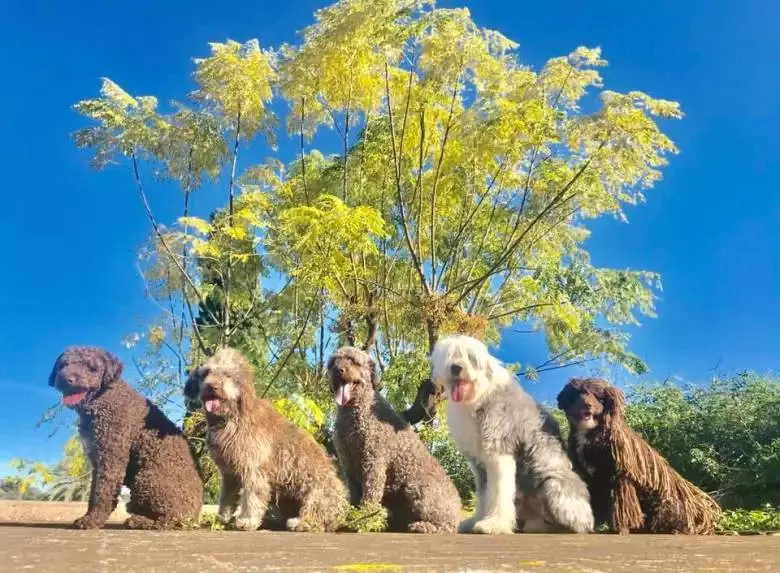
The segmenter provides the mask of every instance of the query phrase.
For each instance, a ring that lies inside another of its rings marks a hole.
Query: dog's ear
[[[102,357],[103,365],[103,375],[102,382],[104,386],[112,383],[119,379],[123,370],[123,365],[117,357],[108,352],[104,352]]]
[[[617,388],[613,386],[608,386],[603,389],[602,402],[605,409],[605,414],[609,415],[612,418],[623,418],[625,411],[625,399],[623,393]]]
[[[201,383],[206,374],[205,368],[199,367],[195,367],[189,371],[188,377],[183,390],[185,398],[191,401],[197,401],[199,397]]]
[[[48,379],[48,385],[54,388],[55,384],[57,375],[59,371],[60,355],[55,362],[51,372]]]
[[[578,394],[570,380],[557,396],[557,404],[559,409],[565,412],[573,405],[577,398]]]

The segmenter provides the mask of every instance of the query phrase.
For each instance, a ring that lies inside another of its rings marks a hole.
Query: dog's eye
[[[477,360],[475,354],[472,352],[467,352],[467,357],[472,366],[476,367],[477,365]]]
[[[97,372],[98,368],[94,363],[88,363],[87,366],[90,372]]]

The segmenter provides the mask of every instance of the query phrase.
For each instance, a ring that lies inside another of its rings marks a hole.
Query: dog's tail
[[[541,485],[540,490],[545,501],[545,507],[546,519],[576,533],[585,533],[592,532],[594,528],[594,518],[586,485],[573,471],[570,475],[558,475],[548,476]]]

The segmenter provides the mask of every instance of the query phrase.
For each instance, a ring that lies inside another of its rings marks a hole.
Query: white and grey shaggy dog
[[[510,372],[494,357],[490,355],[486,346],[478,340],[467,336],[455,336],[441,339],[435,346],[431,356],[434,383],[447,394],[447,413],[450,432],[458,448],[467,458],[475,477],[477,502],[474,516],[460,524],[459,531],[488,534],[511,533],[517,529],[524,532],[565,531],[583,533],[593,531],[594,521],[587,486],[573,470],[571,462],[566,453],[557,422],[528,395]]]

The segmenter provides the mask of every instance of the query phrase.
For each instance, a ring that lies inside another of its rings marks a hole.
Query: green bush
[[[627,418],[631,426],[641,434],[685,477],[715,496],[724,508],[758,508],[767,502],[776,508],[780,503],[780,379],[746,372],[727,379],[716,378],[707,385],[681,387],[668,383],[660,385],[638,385],[629,391],[630,404],[627,410]]]
[[[725,510],[717,526],[717,530],[722,533],[738,533],[761,532],[780,531],[780,511],[772,506],[768,504],[759,509],[749,510],[743,509]]]

